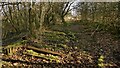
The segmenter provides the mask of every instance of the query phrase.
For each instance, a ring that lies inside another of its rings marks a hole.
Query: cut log
[[[46,54],[50,54],[62,57],[66,56],[65,55],[60,53],[48,50],[44,49],[37,48],[32,46],[26,46],[26,48],[34,51]]]

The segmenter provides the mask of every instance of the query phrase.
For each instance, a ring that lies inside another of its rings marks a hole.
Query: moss
[[[104,56],[102,54],[98,59],[98,66],[102,68],[106,67],[105,66],[104,61]]]
[[[58,56],[50,55],[52,54],[47,55],[38,53],[32,50],[25,50],[27,51],[23,53],[25,54],[29,54],[34,56],[38,56],[39,57],[44,58],[51,61],[52,63],[53,60],[57,62],[59,62],[60,61]]]

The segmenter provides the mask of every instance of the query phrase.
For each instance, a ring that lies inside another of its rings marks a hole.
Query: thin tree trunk
[[[43,24],[45,21],[45,16],[49,6],[49,4],[50,3],[46,2],[44,3],[43,4],[41,9],[42,11],[41,10],[40,20],[40,24],[39,31],[40,39],[38,40],[40,44],[42,42],[42,38],[43,28]]]
[[[65,16],[61,16],[62,23],[66,23],[64,17]]]

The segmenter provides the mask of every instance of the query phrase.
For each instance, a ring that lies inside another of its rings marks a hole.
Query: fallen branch
[[[92,37],[99,28],[99,24],[96,29],[95,28],[94,33],[93,31],[91,35]]]
[[[38,48],[31,46],[26,46],[26,48],[34,51],[39,52],[46,54],[50,54],[62,57],[66,56],[65,55],[57,52],[55,52],[48,50]]]
[[[30,56],[34,56],[32,57],[43,59],[48,60],[50,59],[44,58],[46,57],[36,56],[26,53],[25,55]]]

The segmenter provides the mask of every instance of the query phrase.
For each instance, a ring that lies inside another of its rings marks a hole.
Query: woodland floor
[[[50,29],[45,30],[42,36],[42,44],[39,44],[32,41],[30,43],[28,40],[26,44],[26,40],[17,42],[13,44],[8,44],[7,46],[3,46],[2,51],[3,49],[4,55],[3,53],[1,54],[2,58],[2,68],[8,68],[19,67],[17,66],[24,68],[24,67],[33,68],[31,67],[38,68],[64,68],[62,67],[71,68],[100,68],[119,68],[119,65],[116,63],[120,63],[120,61],[117,60],[115,54],[114,56],[114,52],[119,51],[118,45],[119,47],[120,45],[120,40],[115,38],[113,34],[98,28],[100,27],[92,27],[96,25],[91,25],[91,23],[80,23],[76,22],[72,23],[72,22],[65,25],[54,25],[50,27]],[[13,39],[8,38],[11,40],[5,41],[2,43],[8,43],[9,41],[13,41],[17,39],[11,38]],[[9,54],[8,51],[5,50],[9,50]]]

